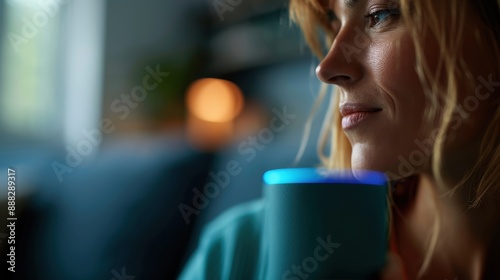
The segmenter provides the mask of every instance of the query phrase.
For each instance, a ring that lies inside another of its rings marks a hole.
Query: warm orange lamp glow
[[[210,78],[205,78],[194,82],[188,90],[186,99],[189,112],[200,119],[205,121],[222,123],[232,121],[240,112],[243,106],[243,97],[240,89],[233,83],[225,80]]]
[[[199,149],[206,150],[216,150],[233,139],[233,133],[234,119],[238,116],[243,107],[244,99],[241,91],[238,86],[231,82],[225,80],[210,78],[206,78],[195,81],[188,89],[186,97],[187,108],[189,112],[187,120],[187,129],[190,142]]]

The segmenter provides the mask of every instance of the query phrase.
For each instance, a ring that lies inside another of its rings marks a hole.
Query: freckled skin
[[[399,155],[406,156],[416,147],[412,144],[413,140],[421,136],[416,128],[420,126],[425,105],[425,101],[419,79],[414,70],[414,55],[413,44],[402,23],[396,21],[382,29],[376,31],[367,29],[365,20],[366,8],[361,5],[354,10],[332,2],[334,12],[343,20],[339,32],[329,52],[317,69],[317,75],[322,81],[335,84],[342,89],[340,104],[347,102],[369,104],[382,109],[382,111],[371,117],[354,129],[345,132],[353,147],[352,158],[352,168],[371,169],[396,173],[398,164],[397,159]],[[344,43],[355,47],[360,51],[352,55],[348,59],[340,47]],[[369,41],[368,45],[362,45],[356,44],[356,37],[355,26],[364,31],[363,37]]]
[[[352,167],[356,168],[378,170],[398,175],[398,167],[401,163],[400,158],[409,159],[412,152],[423,149],[415,144],[416,140],[423,141],[432,137],[421,130],[426,103],[420,80],[415,70],[415,51],[412,39],[401,18],[395,17],[389,19],[379,28],[369,28],[364,16],[379,7],[387,6],[387,1],[362,1],[354,9],[344,6],[343,1],[331,1],[330,5],[340,22],[335,23],[338,33],[327,55],[321,62],[317,69],[317,75],[323,82],[334,84],[340,87],[342,93],[340,103],[352,102],[372,105],[383,110],[368,118],[354,128],[345,132],[353,148],[352,155]],[[482,102],[480,110],[475,110],[466,125],[461,125],[458,135],[448,147],[453,150],[458,150],[483,130],[493,109],[482,109],[492,103]],[[492,68],[479,66],[492,57],[492,52],[485,51],[475,44],[471,27],[466,26],[464,32],[464,56],[475,76],[482,75],[486,77]],[[426,58],[431,68],[435,68],[439,58],[438,47],[436,41],[429,38],[424,47]],[[356,52],[349,55],[341,48],[347,45],[355,48]],[[363,39],[370,43],[360,45],[359,33],[355,29],[364,31]],[[474,92],[469,89],[459,93],[461,100]],[[415,172],[423,170],[424,164],[413,165]]]

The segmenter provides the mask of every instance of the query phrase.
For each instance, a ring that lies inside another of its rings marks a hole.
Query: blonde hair
[[[438,129],[431,160],[432,171],[439,186],[447,186],[443,172],[444,156],[444,147],[458,100],[459,81],[467,80],[471,86],[475,79],[461,56],[460,42],[468,10],[473,10],[482,20],[483,27],[476,31],[477,43],[485,47],[492,47],[496,55],[497,71],[500,71],[500,53],[498,43],[500,36],[500,0],[468,0],[446,1],[424,0],[419,1],[401,0],[400,7],[402,18],[407,26],[414,43],[416,58],[416,71],[422,84],[427,102],[423,130],[429,134],[432,121],[439,119]],[[470,171],[456,184],[440,191],[442,193],[452,193],[466,183],[474,182],[476,186],[470,208],[478,207],[488,194],[499,191],[498,176],[500,172],[500,107],[497,108],[483,136],[478,158]],[[328,20],[326,1],[316,0],[291,0],[289,7],[291,19],[300,26],[307,42],[314,54],[321,59],[325,56],[323,49],[329,46],[334,40]],[[319,156],[324,167],[342,169],[351,168],[351,146],[340,125],[341,117],[338,111],[339,93],[330,95],[331,100],[330,109],[324,120],[322,133],[318,145]],[[437,41],[440,57],[437,69],[432,72],[426,61],[423,42],[430,36]],[[435,215],[438,217],[435,222],[428,250],[418,276],[422,277],[429,265],[437,242],[440,226],[440,215]],[[325,99],[328,86],[323,85],[316,106]],[[442,16],[444,10],[447,16]],[[322,43],[322,36],[326,41]]]

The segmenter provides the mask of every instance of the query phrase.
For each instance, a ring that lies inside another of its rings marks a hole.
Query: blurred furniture
[[[53,159],[64,162],[64,153],[59,157],[40,160],[27,158],[23,161],[18,155],[11,166],[16,167],[19,179],[18,190],[22,189],[28,178],[27,170],[31,170],[29,176],[35,180],[31,193],[18,197],[18,220],[16,228],[16,270],[15,279],[39,279],[64,280],[113,279],[125,269],[126,275],[135,276],[142,279],[174,279],[179,269],[180,261],[192,231],[192,224],[187,225],[178,211],[178,205],[192,196],[192,189],[203,185],[211,165],[213,155],[200,153],[190,149],[181,138],[173,140],[166,136],[155,139],[143,139],[126,143],[114,143],[112,147],[105,148],[97,158],[73,169],[73,173],[66,173],[63,183],[59,183],[50,165]],[[2,209],[7,208],[4,201]]]

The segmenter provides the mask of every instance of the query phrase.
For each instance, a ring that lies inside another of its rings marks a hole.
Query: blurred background
[[[310,53],[297,27],[290,24],[286,0],[0,0],[0,179],[2,206],[0,218],[7,224],[7,196],[8,168],[15,170],[16,188],[16,279],[174,279],[196,245],[201,228],[231,206],[262,197],[262,174],[268,169],[317,165],[316,144],[321,118],[314,122],[309,142],[300,161],[294,164],[308,118],[320,86],[314,72],[317,62]],[[2,271],[6,273],[9,229],[2,225],[0,232]],[[213,186],[207,194],[207,184]]]

